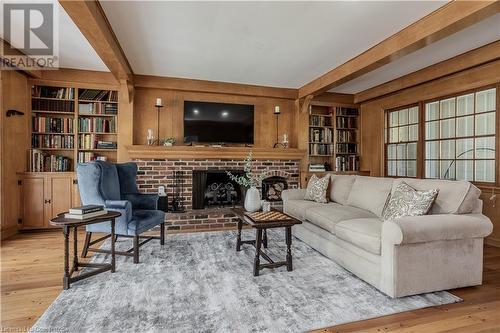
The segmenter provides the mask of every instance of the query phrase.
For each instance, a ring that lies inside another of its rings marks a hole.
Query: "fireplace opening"
[[[240,185],[230,179],[226,172],[222,170],[193,170],[193,177],[192,204],[192,209],[200,209],[212,207],[217,207],[232,206],[241,204],[242,198],[242,189]],[[241,175],[245,172],[231,170],[232,175]]]
[[[277,176],[273,176],[267,178],[262,181],[262,199],[273,202],[276,201],[281,201],[281,192],[287,189],[288,185],[287,180],[283,177]]]

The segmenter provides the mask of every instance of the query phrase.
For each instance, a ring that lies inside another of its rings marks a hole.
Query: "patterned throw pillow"
[[[439,191],[438,189],[434,189],[423,191],[417,191],[405,182],[401,182],[395,189],[390,197],[389,201],[384,210],[382,217],[384,221],[396,219],[406,216],[418,216],[427,214],[435,200]]]
[[[327,175],[320,179],[316,175],[312,175],[308,183],[304,199],[307,200],[314,201],[320,203],[328,203],[326,196],[330,178],[330,174]]]

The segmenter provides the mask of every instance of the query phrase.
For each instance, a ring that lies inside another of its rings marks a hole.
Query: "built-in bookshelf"
[[[86,162],[97,159],[116,161],[117,143],[117,124],[118,108],[117,91],[106,90],[34,85],[32,89],[31,102],[32,115],[31,148],[28,153],[28,172],[59,172],[74,171],[76,163]]]
[[[348,107],[316,105],[312,102],[309,111],[309,140],[308,144],[309,150],[309,171],[313,172],[315,171],[320,172],[325,171],[350,172],[359,170],[359,156],[358,133],[359,112],[358,108]]]

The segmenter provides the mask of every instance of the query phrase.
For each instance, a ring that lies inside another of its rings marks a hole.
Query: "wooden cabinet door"
[[[50,182],[50,190],[51,194],[49,216],[47,216],[46,227],[50,227],[49,220],[54,217],[59,213],[66,212],[72,207],[73,185],[72,177],[53,177],[51,178],[47,178],[47,181]]]
[[[22,216],[23,228],[43,228],[45,225],[45,216],[44,212],[45,204],[45,198],[44,177],[38,178],[26,178],[22,180]]]

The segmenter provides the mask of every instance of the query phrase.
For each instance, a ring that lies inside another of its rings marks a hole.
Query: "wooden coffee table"
[[[236,247],[236,251],[240,251],[243,244],[252,244],[255,248],[255,254],[253,272],[254,276],[259,276],[259,271],[265,268],[274,268],[286,266],[288,271],[292,271],[293,269],[291,249],[292,237],[291,229],[293,225],[302,223],[301,221],[279,211],[273,210],[268,214],[260,212],[257,214],[247,213],[243,208],[231,208],[232,212],[239,218],[238,225],[238,231]],[[267,229],[274,228],[285,228],[285,238],[287,249],[286,260],[277,262],[273,261],[268,255],[261,250],[262,245],[267,249]],[[256,230],[256,240],[241,240],[241,233],[243,222],[249,225]],[[261,265],[260,260],[261,257],[268,262]]]

